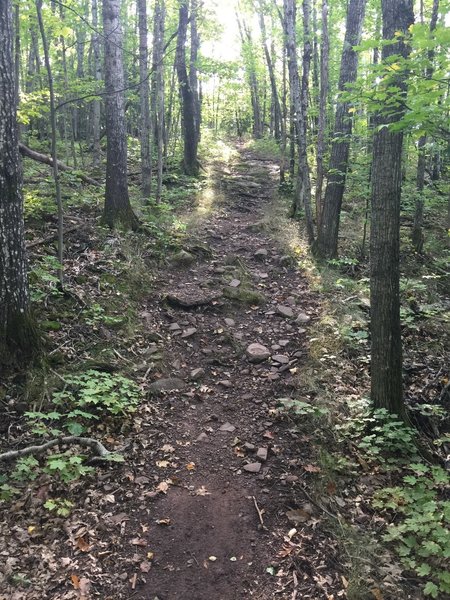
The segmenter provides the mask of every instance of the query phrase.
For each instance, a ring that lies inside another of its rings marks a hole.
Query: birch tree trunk
[[[126,229],[132,228],[137,229],[138,221],[132,210],[129,199],[127,171],[127,144],[123,90],[124,86],[123,55],[122,45],[123,41],[122,30],[119,17],[120,13],[120,0],[103,0],[103,19],[105,74],[105,88],[107,93],[105,104],[107,147],[106,182],[103,220],[106,225],[113,227],[120,225]]]
[[[316,256],[325,259],[330,259],[336,257],[338,250],[338,237],[341,209],[347,174],[353,118],[351,112],[351,103],[347,100],[339,99],[337,104],[327,184],[324,201],[321,222],[317,240],[313,249]],[[348,6],[345,38],[342,54],[338,89],[340,93],[346,91],[349,85],[355,82],[357,76],[358,54],[353,48],[360,43],[364,17],[367,0],[349,0]]]
[[[92,0],[91,8],[92,14],[92,24],[94,29],[91,40],[93,53],[94,71],[94,78],[98,85],[102,79],[102,74],[100,50],[100,43],[98,31],[98,7],[97,0]],[[93,147],[93,165],[96,169],[100,166],[101,156],[100,135],[101,113],[101,105],[100,100],[96,98],[93,100],[92,107],[92,125]]]
[[[33,349],[33,336],[29,310],[27,272],[25,249],[21,171],[20,167],[17,123],[16,116],[16,88],[13,55],[13,9],[11,0],[1,0],[0,5],[0,75],[0,364],[11,362],[16,358],[29,356]]]
[[[139,66],[140,88],[140,133],[141,155],[141,190],[142,198],[147,201],[150,199],[152,183],[152,167],[150,143],[151,127],[150,120],[149,76],[148,69],[148,33],[147,10],[147,0],[138,0],[137,6],[138,16],[139,40]]]
[[[291,216],[297,216],[302,205],[304,206],[308,241],[312,243],[314,239],[314,231],[311,208],[311,193],[310,176],[307,153],[307,113],[309,76],[311,60],[310,21],[310,5],[308,0],[303,3],[304,48],[303,55],[303,71],[301,85],[298,70],[298,65],[296,49],[296,32],[295,25],[296,19],[295,0],[284,0],[285,41],[287,54],[292,106],[298,150],[298,167],[296,187],[292,209]]]
[[[260,0],[259,7],[259,23],[261,32],[263,49],[268,69],[272,95],[272,102],[274,114],[274,134],[276,140],[280,141],[282,137],[282,133],[281,129],[283,125],[282,114],[278,92],[274,67],[273,61],[268,46],[266,29],[262,3]]]
[[[317,168],[316,191],[316,216],[317,226],[320,231],[322,217],[322,198],[324,174],[324,157],[326,149],[327,107],[327,102],[329,90],[329,44],[328,21],[328,0],[322,0],[321,15],[322,32],[320,52],[320,79],[319,102],[318,128],[317,147]]]
[[[165,16],[166,12],[164,0],[157,0],[154,12],[153,39],[153,54],[152,69],[151,92],[152,128],[151,143],[155,142],[157,149],[157,183],[155,195],[157,202],[160,202],[162,193],[162,181],[165,150],[165,136],[164,91],[164,66],[163,61],[164,49]],[[169,115],[172,109],[170,105]]]
[[[390,126],[403,118],[404,110],[398,100],[406,95],[406,71],[402,69],[398,71],[387,71],[382,83],[387,97],[383,112],[375,115],[376,127],[373,144],[372,205],[370,247],[371,331],[371,398],[375,408],[384,408],[401,416],[404,412],[402,385],[402,354],[399,289],[399,276],[401,172],[403,132],[391,130]],[[387,41],[396,38],[394,43],[384,43],[382,51],[382,62],[386,64],[393,55],[400,55],[406,58],[409,54],[409,48],[403,39],[408,36],[408,29],[414,21],[413,0],[382,0],[383,39]],[[398,31],[402,36],[395,36]]]

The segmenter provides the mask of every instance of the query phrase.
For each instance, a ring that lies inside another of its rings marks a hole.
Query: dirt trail
[[[155,558],[145,582],[134,597],[164,600],[236,600],[250,597],[264,599],[285,597],[267,569],[275,563],[283,541],[277,529],[290,530],[285,511],[293,508],[291,487],[299,477],[297,462],[299,445],[294,432],[275,416],[275,399],[292,395],[305,352],[306,324],[314,314],[314,305],[305,280],[273,240],[261,230],[260,223],[276,189],[277,166],[241,152],[241,159],[229,170],[215,172],[215,189],[204,192],[196,209],[203,210],[202,198],[212,204],[210,214],[199,220],[194,228],[192,246],[198,249],[197,240],[210,249],[209,257],[201,253],[193,265],[172,268],[160,282],[169,302],[156,312],[149,303],[147,325],[164,336],[164,356],[170,356],[170,372],[160,373],[165,378],[177,377],[187,383],[183,392],[166,392],[158,400],[158,412],[166,428],[160,436],[158,459],[169,487],[139,519]],[[270,358],[255,364],[245,351],[251,343],[261,344],[270,352]],[[226,295],[237,299],[214,298],[216,292],[225,287]],[[202,304],[192,309],[179,304]],[[177,385],[168,381],[166,387]]]

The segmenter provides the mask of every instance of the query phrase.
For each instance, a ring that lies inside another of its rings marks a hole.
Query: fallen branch
[[[55,232],[43,238],[27,243],[27,249],[29,249],[37,246],[46,244],[53,241],[57,240],[58,236],[58,232]],[[69,233],[75,231],[80,227],[78,226],[72,226],[64,231],[64,237]]]
[[[19,147],[20,153],[24,156],[41,163],[46,164],[52,167],[53,165],[53,159],[49,156],[35,151],[31,149],[22,143],[19,143]],[[71,167],[57,160],[58,168],[62,171],[72,172],[84,182],[98,187],[102,187],[101,183],[83,174]]]
[[[100,442],[92,438],[88,438],[75,436],[64,436],[66,437],[56,438],[51,440],[43,444],[30,446],[17,450],[8,451],[0,455],[0,462],[4,462],[18,459],[19,458],[30,455],[41,455],[47,450],[58,445],[77,445],[91,448],[98,458],[99,459],[104,459],[112,453],[105,448]]]

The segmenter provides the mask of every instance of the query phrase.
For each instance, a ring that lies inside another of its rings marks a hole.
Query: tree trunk
[[[12,362],[15,358],[27,358],[33,351],[31,322],[29,312],[27,270],[25,248],[22,195],[21,190],[21,173],[18,146],[18,134],[16,116],[16,93],[15,72],[13,58],[13,10],[11,0],[1,0],[0,5],[0,75],[0,253],[0,363]]]
[[[263,6],[260,0],[259,7],[259,21],[262,39],[263,49],[268,69],[272,95],[274,130],[275,140],[280,141],[282,137],[281,127],[283,126],[282,119],[282,115],[276,80],[274,65],[268,46],[266,29],[263,10]]]
[[[303,204],[305,211],[306,225],[308,241],[312,243],[314,239],[314,231],[311,208],[311,191],[310,176],[307,153],[307,111],[309,75],[312,50],[310,36],[310,0],[303,1],[303,19],[304,35],[303,68],[302,81],[300,86],[296,49],[295,8],[295,0],[284,0],[284,12],[285,40],[288,63],[291,97],[298,150],[298,167],[296,187],[291,216],[297,216]]]
[[[164,89],[164,43],[165,21],[166,10],[164,0],[159,0],[155,7],[154,38],[153,50],[156,61],[154,59],[154,76],[155,114],[153,118],[155,125],[155,141],[157,149],[157,183],[155,196],[157,202],[161,202],[162,192],[162,185],[164,161],[165,118],[164,103],[165,98]]]
[[[253,135],[255,139],[260,139],[263,135],[263,123],[261,111],[259,87],[253,50],[252,38],[250,32],[244,22],[242,25],[237,12],[236,17],[240,34],[244,63],[250,90],[253,119]]]
[[[338,100],[337,104],[328,178],[323,207],[321,225],[316,243],[313,250],[317,257],[327,259],[335,258],[338,251],[338,238],[340,215],[347,174],[352,126],[352,108],[349,101]],[[347,16],[346,32],[342,54],[338,89],[340,93],[345,92],[350,84],[354,83],[357,77],[358,55],[353,48],[360,43],[363,22],[367,0],[349,0]]]
[[[140,120],[141,166],[141,190],[142,198],[147,201],[150,199],[152,183],[152,168],[150,144],[151,127],[150,122],[149,86],[148,61],[148,33],[147,10],[147,0],[138,0],[137,8],[138,12],[139,40],[139,66],[140,88]]]
[[[392,71],[387,70],[381,84],[387,96],[383,114],[379,113],[374,117],[376,127],[373,144],[372,206],[370,244],[371,332],[371,398],[375,408],[384,408],[401,416],[404,411],[402,388],[402,354],[399,293],[399,259],[401,172],[403,133],[391,129],[391,125],[402,119],[404,109],[398,103],[398,95],[406,97],[406,70]],[[406,58],[410,50],[403,40],[414,21],[413,0],[382,0],[383,40],[399,40],[394,43],[384,43],[382,51],[382,63],[388,63],[390,57],[400,55]],[[401,33],[402,37],[396,36],[397,31]]]
[[[189,19],[188,6],[188,0],[182,0],[179,10],[179,22],[176,53],[177,74],[179,83],[182,109],[184,150],[183,148],[183,167],[186,174],[192,176],[198,176],[199,170],[199,164],[197,156],[197,148],[198,144],[196,118],[196,113],[195,98],[188,75],[186,65],[186,52],[185,48],[187,35],[187,28]]]
[[[124,86],[123,53],[122,47],[123,41],[122,30],[119,18],[120,10],[120,0],[103,0],[103,19],[105,74],[105,88],[107,93],[105,105],[106,123],[107,149],[105,200],[103,220],[106,225],[113,227],[120,225],[126,229],[137,229],[138,221],[132,210],[129,199],[127,172],[127,142],[123,91]]]
[[[197,144],[200,140],[201,124],[201,107],[198,76],[198,56],[200,45],[200,39],[197,26],[197,14],[199,10],[198,0],[191,0],[191,18],[190,22],[191,34],[190,65],[189,75],[192,92],[194,96],[195,117],[195,121],[197,140]]]
[[[326,149],[327,108],[327,102],[329,90],[329,44],[328,21],[328,0],[322,0],[322,30],[320,54],[320,79],[319,102],[318,128],[317,147],[317,168],[316,191],[316,218],[318,230],[320,231],[322,216],[322,197],[324,174],[324,157]]]
[[[50,102],[51,143],[52,165],[55,189],[58,223],[58,240],[57,244],[58,248],[58,275],[60,286],[63,287],[63,237],[64,225],[62,200],[58,166],[57,149],[57,129],[54,88],[48,43],[45,31],[42,15],[42,0],[36,0],[36,5],[39,27],[41,35],[43,47],[45,63],[48,78]]]
[[[412,244],[416,252],[421,253],[423,250],[424,239],[423,230],[423,224],[424,202],[423,194],[425,179],[425,172],[427,159],[426,154],[427,136],[421,136],[418,143],[418,160],[416,184],[416,198],[414,222],[411,235]],[[437,24],[439,9],[439,0],[433,0],[433,5],[432,14],[430,22],[430,37],[432,36]],[[428,65],[425,72],[425,78],[431,79],[434,71],[433,64],[435,52],[433,48],[428,51]]]
[[[92,35],[92,42],[94,69],[94,78],[97,83],[101,82],[102,78],[100,47],[100,43],[98,31],[98,7],[97,0],[92,0],[91,11],[92,9],[92,22],[94,31]],[[98,168],[100,166],[101,156],[100,135],[101,113],[101,107],[100,100],[97,98],[93,100],[92,107],[92,125],[93,147],[93,164],[94,168]]]

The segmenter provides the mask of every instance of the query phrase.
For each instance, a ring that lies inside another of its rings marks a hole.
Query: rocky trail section
[[[7,589],[0,591],[1,600],[59,599],[154,600],[334,599],[345,594],[338,546],[320,525],[323,513],[310,497],[307,484],[316,467],[312,463],[313,441],[278,411],[280,398],[298,398],[303,364],[307,356],[308,327],[318,313],[317,302],[293,260],[262,226],[270,203],[275,201],[277,166],[243,151],[231,166],[215,166],[208,195],[208,212],[192,206],[191,223],[184,249],[170,259],[142,304],[140,314],[142,337],[146,340],[145,362],[135,366],[145,398],[130,427],[115,439],[106,435],[104,442],[112,449],[119,446],[126,463],[97,471],[88,480],[78,481],[71,491],[80,500],[69,518],[56,520],[38,508],[48,495],[49,486],[45,481],[11,509],[11,518],[2,524],[3,541],[0,552]],[[25,580],[18,592],[17,573]],[[35,510],[41,517],[30,516]]]

